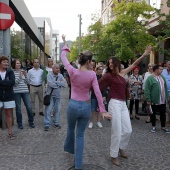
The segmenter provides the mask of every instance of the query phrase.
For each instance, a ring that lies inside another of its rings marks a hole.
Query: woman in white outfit
[[[110,100],[108,108],[108,112],[112,114],[112,118],[111,123],[112,123],[111,130],[111,143],[110,150],[111,160],[114,165],[118,166],[120,165],[118,157],[118,153],[120,153],[120,156],[126,159],[128,158],[128,157],[124,151],[126,149],[129,142],[130,136],[132,131],[129,113],[126,103],[126,97],[125,93],[126,89],[126,81],[124,77],[128,73],[136,66],[141,62],[144,57],[149,56],[149,55],[151,51],[151,46],[147,47],[143,55],[135,61],[132,65],[125,69],[124,68],[121,72],[121,64],[118,58],[114,57],[112,57],[108,60],[107,65],[107,70],[106,74],[102,76],[102,77],[99,81],[100,90],[104,90],[105,88],[110,87],[110,92],[109,96]]]

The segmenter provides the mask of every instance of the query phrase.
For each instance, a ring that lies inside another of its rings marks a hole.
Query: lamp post
[[[81,52],[81,27],[82,21],[81,23],[82,17],[81,19],[81,14],[78,15],[79,19],[79,45],[78,49],[79,55]]]

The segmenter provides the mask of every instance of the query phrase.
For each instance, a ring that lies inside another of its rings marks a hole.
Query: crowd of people
[[[44,68],[44,70],[40,68],[40,64],[38,59],[34,59],[32,64],[31,60],[26,60],[26,66],[24,67],[22,66],[22,62],[18,59],[13,60],[11,64],[11,68],[8,67],[9,58],[5,56],[0,56],[0,95],[1,93],[0,100],[0,108],[4,108],[5,112],[8,131],[8,135],[9,139],[15,139],[16,136],[12,133],[12,109],[16,107],[16,120],[19,130],[24,128],[22,117],[21,100],[22,99],[27,111],[28,119],[28,124],[31,128],[35,128],[34,119],[35,114],[36,116],[36,108],[35,104],[36,96],[38,97],[39,105],[38,109],[40,116],[44,116],[44,131],[48,131],[51,125],[58,128],[61,128],[59,120],[60,120],[60,105],[61,91],[61,87],[65,87],[66,82],[62,74],[60,74],[60,68],[59,64],[53,64],[53,61],[49,58],[47,67]],[[51,92],[50,105],[45,106],[45,109],[42,108],[44,107],[43,102],[44,93],[43,87],[45,84],[45,95],[49,95]],[[52,111],[54,114],[54,120],[55,121],[51,122],[51,117]]]
[[[37,95],[39,103],[38,111],[40,116],[44,116],[44,130],[47,131],[53,126],[59,129],[61,128],[60,122],[61,88],[66,86],[66,82],[70,89],[69,94],[69,102],[66,109],[67,121],[67,133],[64,145],[64,151],[74,154],[74,161],[75,169],[82,170],[83,161],[84,139],[84,133],[87,127],[93,130],[95,113],[97,113],[97,126],[102,129],[101,116],[111,121],[111,138],[110,155],[113,165],[120,166],[118,155],[127,160],[128,156],[125,151],[128,145],[132,131],[131,122],[135,116],[136,120],[140,120],[139,109],[139,105],[142,99],[143,111],[148,114],[146,122],[152,124],[151,132],[156,133],[156,116],[159,112],[161,125],[161,131],[165,133],[170,133],[165,124],[170,125],[170,61],[166,62],[166,69],[157,64],[149,63],[147,72],[142,75],[139,74],[140,70],[139,64],[143,58],[148,57],[152,49],[149,45],[142,55],[128,67],[124,68],[119,59],[113,56],[109,58],[105,65],[101,62],[97,64],[92,58],[94,54],[90,51],[85,51],[79,55],[79,61],[78,65],[74,62],[69,62],[66,56],[69,51],[64,35],[62,37],[64,44],[62,48],[61,58],[63,67],[58,64],[54,64],[52,59],[48,59],[48,65],[43,69],[40,68],[40,64],[38,59],[34,59],[32,64],[31,60],[27,59],[25,67],[22,66],[22,62],[18,59],[13,60],[10,69],[8,66],[8,57],[4,56],[0,56],[0,109],[4,107],[6,118],[9,139],[16,139],[12,131],[12,109],[16,107],[16,121],[19,129],[24,129],[22,118],[21,99],[25,105],[28,117],[28,124],[31,128],[35,128],[34,119],[36,112],[35,100]],[[49,95],[50,99],[49,105],[46,105],[44,110],[43,99],[44,95]],[[45,94],[42,89],[45,84]],[[166,121],[166,113],[168,116],[168,121]],[[133,116],[133,110],[136,114]],[[130,101],[128,105],[127,99]],[[133,108],[134,103],[136,109]],[[51,120],[53,115],[53,121]]]

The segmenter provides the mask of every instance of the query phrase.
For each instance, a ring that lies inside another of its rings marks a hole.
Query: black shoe
[[[170,133],[170,130],[169,130],[165,128],[161,128],[161,131],[165,133]]]
[[[61,129],[61,126],[59,125],[55,125],[53,126],[59,129]]]
[[[138,120],[140,120],[140,117],[135,115],[135,118]]]
[[[48,131],[50,129],[48,128],[50,127],[46,126],[44,127],[44,131]]]
[[[151,121],[150,120],[146,120],[145,123],[150,123]]]
[[[35,116],[35,113],[33,113],[33,116]]]
[[[18,125],[18,129],[23,129],[23,125]]]
[[[44,116],[43,112],[39,112],[39,115]]]
[[[35,128],[35,127],[34,123],[29,123],[29,125],[31,128]]]

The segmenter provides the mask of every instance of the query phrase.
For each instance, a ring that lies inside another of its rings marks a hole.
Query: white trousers
[[[118,155],[119,149],[123,149],[122,150],[126,149],[129,142],[130,137],[132,130],[129,114],[129,112],[125,101],[115,100],[117,99],[111,99],[109,103],[108,110],[108,112],[112,114],[111,125],[112,123],[111,130],[111,140],[110,153],[111,157],[116,158]]]

